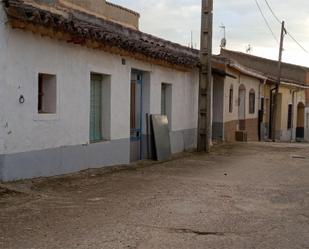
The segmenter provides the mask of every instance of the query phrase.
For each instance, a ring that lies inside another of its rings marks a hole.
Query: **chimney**
[[[140,14],[134,11],[110,2],[106,2],[105,0],[57,0],[59,4],[69,9],[87,13],[101,18],[106,19],[119,24],[125,26],[138,30],[139,28],[139,22]]]
[[[67,7],[72,9],[76,9],[80,11],[85,12],[96,14],[100,16],[105,16],[106,2],[105,0],[59,0],[59,3]]]

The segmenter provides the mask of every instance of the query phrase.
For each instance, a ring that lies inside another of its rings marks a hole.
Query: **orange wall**
[[[128,27],[139,30],[139,14],[136,12],[112,3],[107,2],[104,0],[59,0],[60,4],[72,9],[76,9],[80,11],[87,12],[96,16],[104,18]]]

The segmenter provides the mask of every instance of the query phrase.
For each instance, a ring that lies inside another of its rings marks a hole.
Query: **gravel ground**
[[[68,176],[34,180],[0,185],[0,248],[21,249],[119,249],[125,248],[154,249],[219,249],[223,248],[234,249],[288,249],[309,248],[309,145],[295,144],[240,143],[215,147],[211,155],[199,154],[185,154],[181,157],[165,163],[155,164],[147,162],[126,168],[92,170]]]

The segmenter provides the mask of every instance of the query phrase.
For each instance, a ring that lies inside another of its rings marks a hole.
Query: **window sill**
[[[103,143],[107,143],[112,141],[107,139],[101,139],[103,140],[90,141],[89,144],[94,144]]]
[[[34,120],[37,121],[52,121],[59,120],[59,115],[57,114],[40,113],[37,113],[36,115],[35,113]]]

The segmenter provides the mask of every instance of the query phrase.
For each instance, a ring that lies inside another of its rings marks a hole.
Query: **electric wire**
[[[290,34],[292,33],[287,32],[288,36],[299,46],[302,50],[308,54],[309,54],[309,51],[300,44],[296,39],[297,38],[295,38]]]
[[[278,22],[279,23],[281,24],[282,22],[275,13],[274,11],[267,0],[264,0],[270,11],[274,17]]]
[[[287,34],[301,49],[305,52],[309,54],[308,50],[302,46],[292,34],[286,30]],[[278,22],[279,23],[281,24],[283,22],[278,17],[271,6],[270,5],[268,1],[266,0],[264,0],[270,11],[274,17]]]
[[[276,41],[278,44],[279,42],[279,41],[276,36],[269,23],[266,18],[266,17],[263,12],[260,5],[257,0],[255,0],[255,2],[264,20],[266,25],[271,33],[273,37]]]

